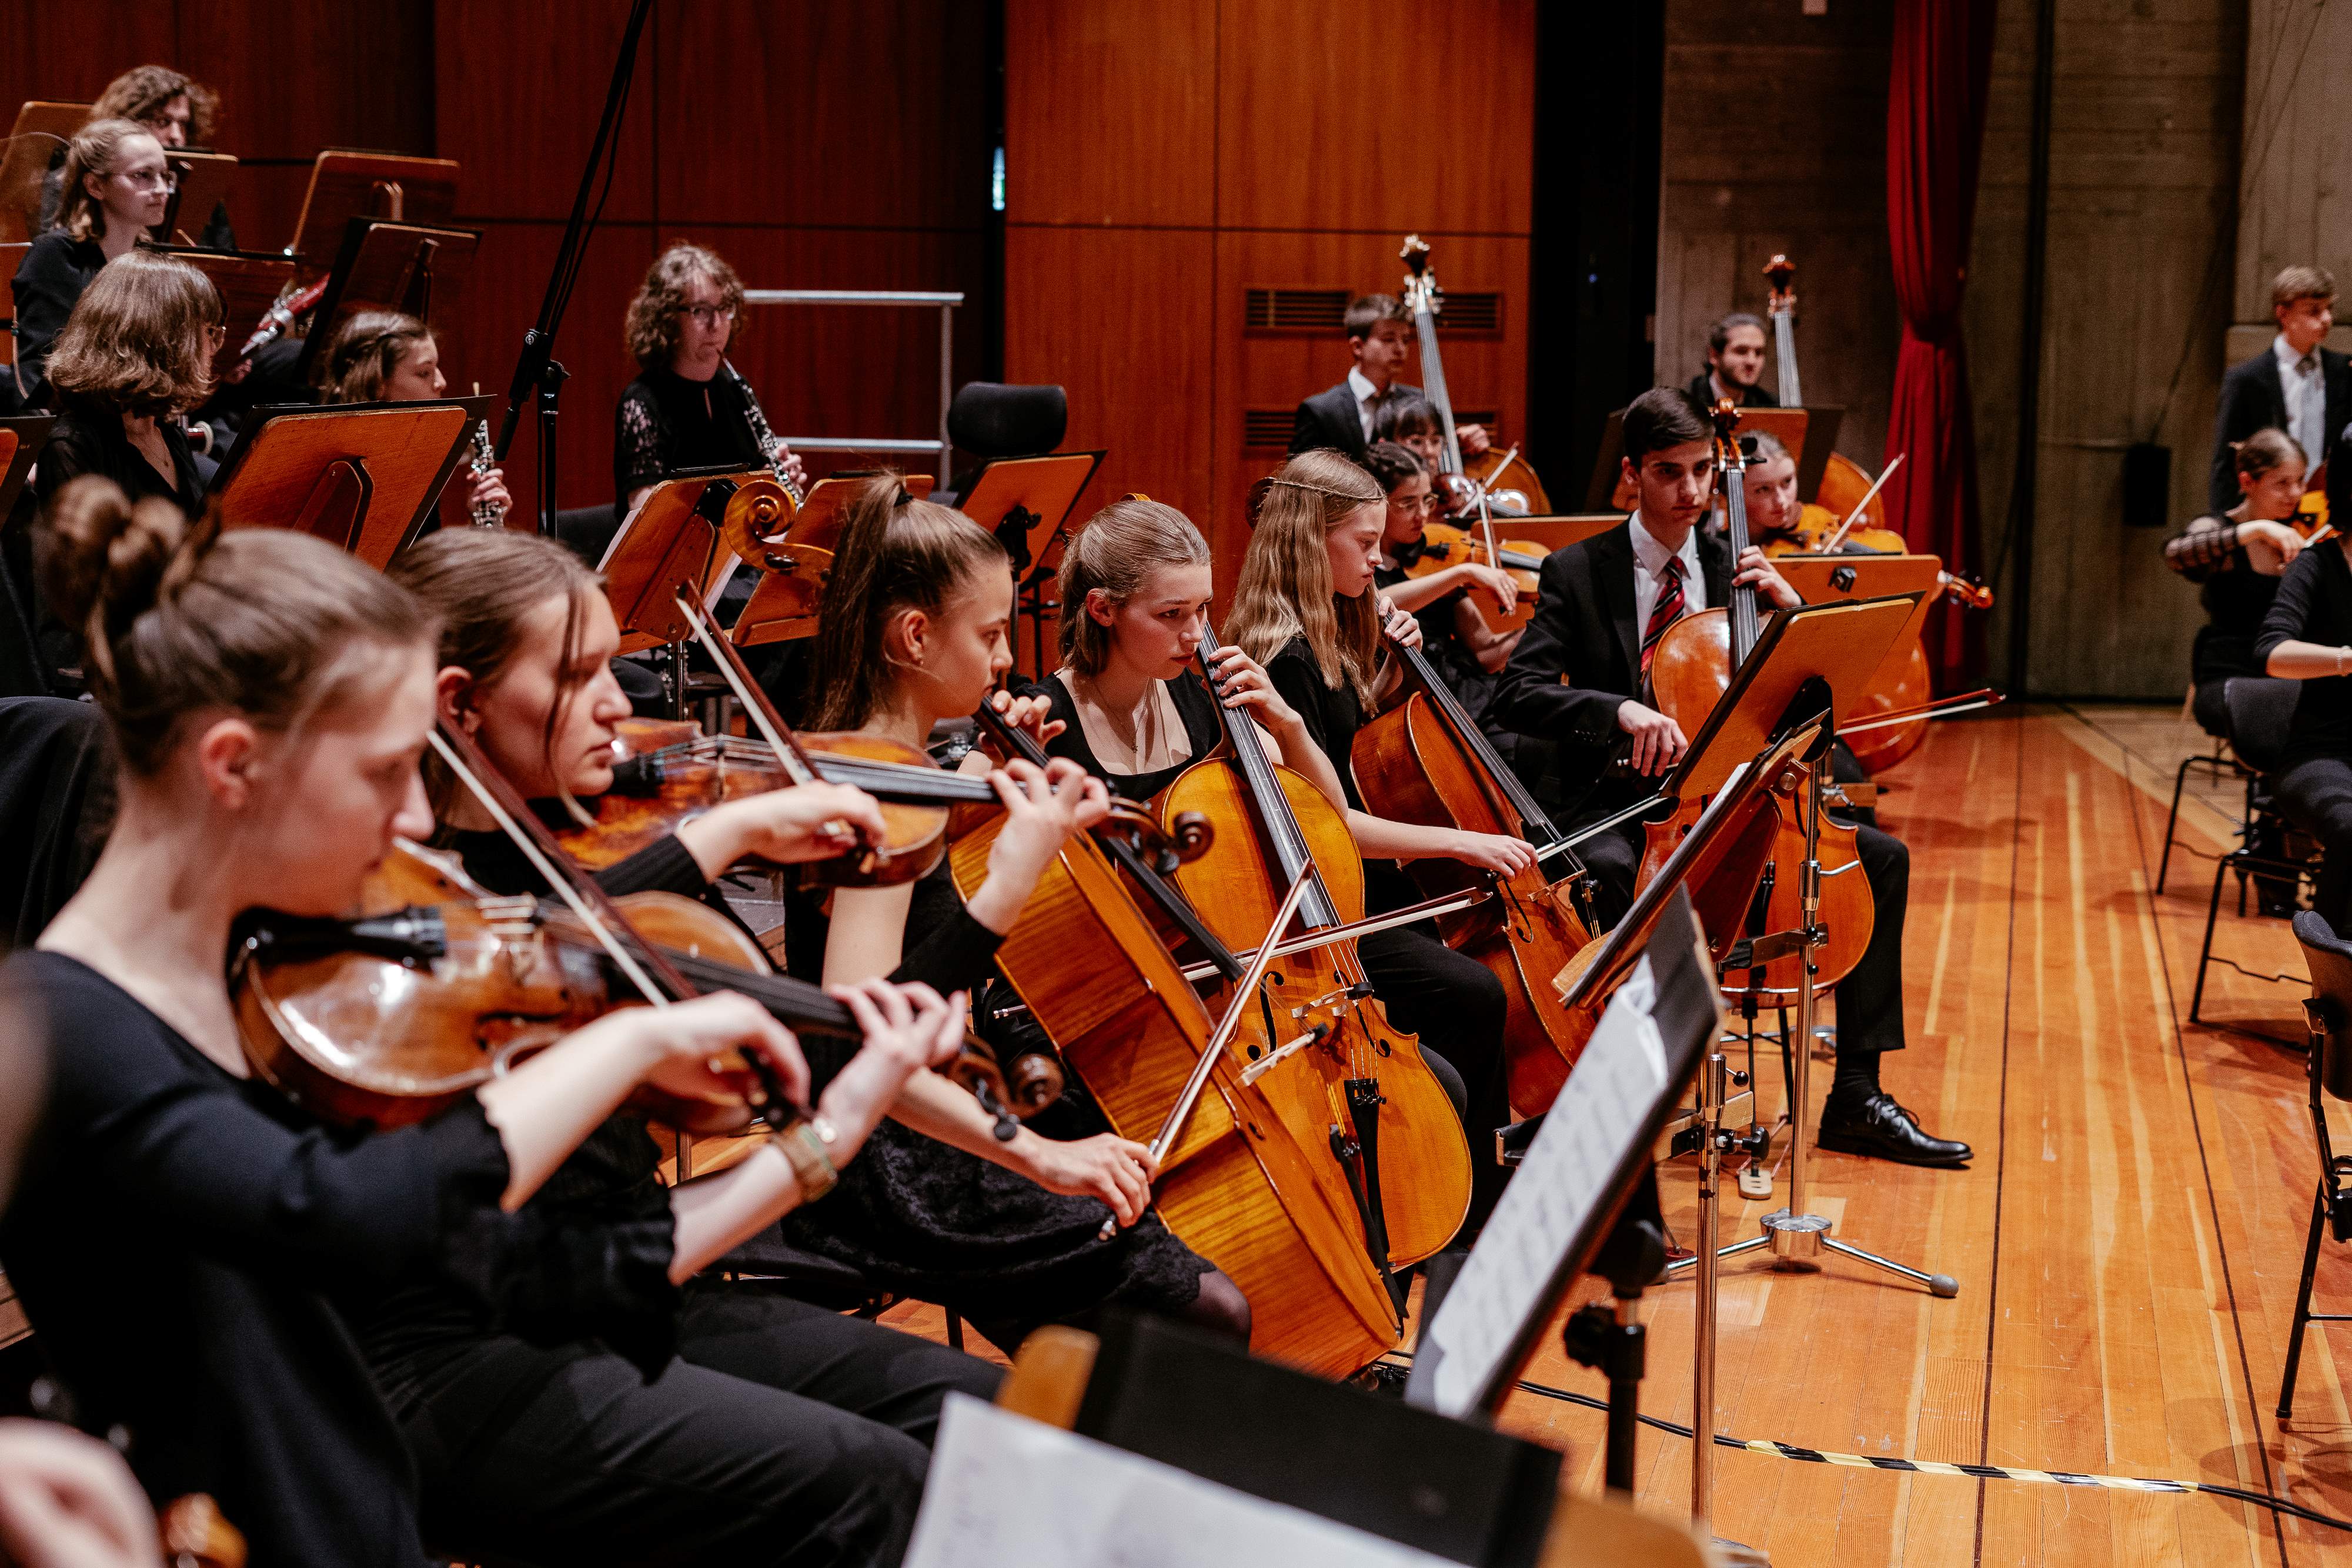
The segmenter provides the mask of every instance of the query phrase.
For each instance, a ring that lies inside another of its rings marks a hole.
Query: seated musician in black
[[[2312,906],[2341,937],[2352,932],[2352,561],[2345,535],[2305,549],[2279,580],[2275,597],[2264,617],[2252,652],[2266,675],[2303,681],[2280,770],[2273,776],[2273,800],[2288,818],[2316,836],[2325,851]],[[2327,467],[2330,512],[2352,504],[2352,425],[2336,442]]]
[[[5,652],[5,695],[70,695],[79,689],[79,635],[47,616],[32,587],[28,523],[74,478],[95,474],[113,480],[133,501],[152,497],[170,500],[192,516],[202,510],[205,482],[175,414],[201,402],[212,388],[211,357],[220,340],[221,305],[212,282],[188,264],[152,253],[135,252],[108,265],[85,292],[47,365],[60,409],[5,546],[15,606],[25,630]]]
[[[20,398],[30,409],[55,406],[47,370],[47,361],[77,304],[101,267],[131,251],[151,225],[163,222],[173,185],[163,146],[152,132],[132,120],[108,118],[89,122],[68,142],[58,223],[28,246],[14,277],[16,345],[16,372]]]
[[[1635,697],[1647,692],[1647,664],[1659,637],[1683,614],[1726,603],[1734,585],[1750,585],[1781,609],[1800,603],[1797,594],[1754,546],[1735,563],[1726,543],[1696,529],[1715,486],[1711,423],[1679,389],[1656,389],[1635,400],[1623,417],[1625,478],[1639,490],[1640,506],[1625,525],[1551,554],[1541,569],[1537,609],[1498,685],[1492,711],[1497,723],[1559,742],[1567,830],[1596,821],[1634,802],[1683,756],[1688,741],[1675,721]],[[1879,1057],[1905,1045],[1901,967],[1908,870],[1907,851],[1894,836],[1863,825],[1857,848],[1877,906],[1873,936],[1861,960],[1838,989],[1837,1073],[1819,1127],[1821,1147],[1920,1165],[1953,1166],[1971,1157],[1968,1145],[1933,1137],[1879,1085]],[[1605,913],[1614,919],[1630,903],[1645,838],[1639,823],[1605,831],[1580,846]],[[1609,777],[1620,734],[1631,738],[1630,775]]]
[[[1383,441],[1373,444],[1363,464],[1387,495],[1387,522],[1375,567],[1374,584],[1396,608],[1414,614],[1422,628],[1424,653],[1433,669],[1448,683],[1473,720],[1482,718],[1489,706],[1495,680],[1518,642],[1519,631],[1496,632],[1488,625],[1487,614],[1511,610],[1518,601],[1519,584],[1508,574],[1457,553],[1456,559],[1416,578],[1407,573],[1423,557],[1427,524],[1440,505],[1431,487],[1431,471],[1415,453],[1398,443]],[[1515,737],[1504,734],[1502,749],[1507,757]]]
[[[1688,387],[1689,395],[1708,409],[1727,396],[1740,407],[1779,408],[1776,396],[1759,383],[1767,354],[1766,323],[1749,312],[1735,312],[1719,319],[1709,330],[1707,369],[1694,378]]]
[[[1344,381],[1300,402],[1294,415],[1294,428],[1288,449],[1291,455],[1324,447],[1338,450],[1360,463],[1371,441],[1384,438],[1375,429],[1381,412],[1395,401],[1423,396],[1419,387],[1398,381],[1412,350],[1412,322],[1394,296],[1375,293],[1351,300],[1344,316],[1344,329],[1353,363]],[[1463,426],[1456,432],[1465,454],[1484,452],[1489,440],[1482,426]]]
[[[2265,673],[2254,649],[2283,574],[2303,551],[2303,538],[2289,522],[2302,499],[2306,477],[2305,454],[2283,430],[2263,427],[2234,444],[2233,467],[2242,499],[2227,510],[2197,517],[2164,546],[2167,566],[2200,588],[2200,598],[2209,621],[2198,632],[2191,652],[2192,715],[2208,733],[2224,737],[2229,729],[2222,686],[2231,677],[2258,676]]]

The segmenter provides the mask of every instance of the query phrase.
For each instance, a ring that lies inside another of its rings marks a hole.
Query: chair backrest
[[[987,460],[1040,455],[1056,450],[1066,430],[1067,402],[1065,389],[1058,385],[1018,385],[974,382],[959,388],[950,405],[948,422],[950,436],[955,447]]]
[[[2276,771],[2286,745],[2297,704],[2305,685],[2303,681],[2259,677],[2237,677],[2225,682],[2224,701],[2229,714],[2231,747],[2242,762],[2258,773],[2268,774]]]
[[[2314,995],[2306,1008],[2315,1028],[2314,1050],[2320,1054],[2317,1077],[2331,1096],[2352,1102],[2352,944],[2337,936],[2324,917],[2308,909],[2295,914],[2292,925],[2309,967]]]
[[[101,714],[90,704],[45,696],[0,698],[0,886],[14,889],[0,937],[0,948],[30,944],[84,881],[100,849],[104,817],[110,810],[110,745]]]

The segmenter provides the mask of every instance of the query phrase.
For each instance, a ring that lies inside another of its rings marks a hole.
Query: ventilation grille
[[[1246,451],[1281,453],[1286,451],[1293,428],[1295,410],[1289,408],[1254,407],[1244,410],[1244,446]],[[1507,444],[1501,436],[1499,414],[1495,410],[1464,409],[1456,411],[1456,424],[1477,423],[1485,426],[1491,439],[1498,444]]]
[[[1352,294],[1345,289],[1252,288],[1245,290],[1245,330],[1252,333],[1336,333],[1343,329],[1346,307]],[[1492,336],[1502,332],[1503,299],[1499,291],[1457,291],[1444,295],[1439,319],[1442,331],[1461,334]]]

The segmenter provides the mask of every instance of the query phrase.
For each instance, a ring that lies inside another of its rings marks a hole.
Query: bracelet
[[[838,1172],[830,1150],[837,1136],[831,1124],[820,1115],[795,1121],[783,1130],[772,1134],[769,1142],[778,1149],[791,1168],[801,1190],[803,1203],[814,1202],[829,1193],[837,1183]]]

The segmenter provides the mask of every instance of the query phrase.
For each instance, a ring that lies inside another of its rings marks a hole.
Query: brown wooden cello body
[[[1525,839],[1543,848],[1560,836],[1417,651],[1401,648],[1398,654],[1410,673],[1407,695],[1359,730],[1353,747],[1353,773],[1369,812],[1393,820]],[[1505,1039],[1510,1105],[1521,1116],[1540,1113],[1554,1101],[1590,1034],[1590,1021],[1571,1019],[1560,1005],[1552,979],[1592,938],[1573,887],[1583,869],[1570,857],[1570,873],[1550,882],[1541,863],[1494,880],[1494,897],[1475,908],[1438,919],[1447,944],[1482,963],[1502,981],[1507,1009]],[[1493,874],[1455,860],[1431,857],[1406,862],[1405,871],[1425,894],[1434,897],[1482,883]]]
[[[1251,1302],[1253,1351],[1327,1376],[1346,1376],[1397,1345],[1400,1321],[1380,1270],[1374,1266],[1352,1195],[1319,1127],[1303,1128],[1281,1102],[1313,1096],[1311,1064],[1295,1058],[1250,1084],[1241,1081],[1248,1058],[1228,1047],[1162,1157],[1153,1200],[1174,1234],[1234,1280]],[[1212,1019],[1101,848],[1084,836],[1070,841],[1026,904],[998,953],[999,966],[1121,1135],[1146,1142],[1161,1130],[1211,1044]],[[967,894],[982,883],[1000,820],[982,823],[952,846],[950,870]]]

